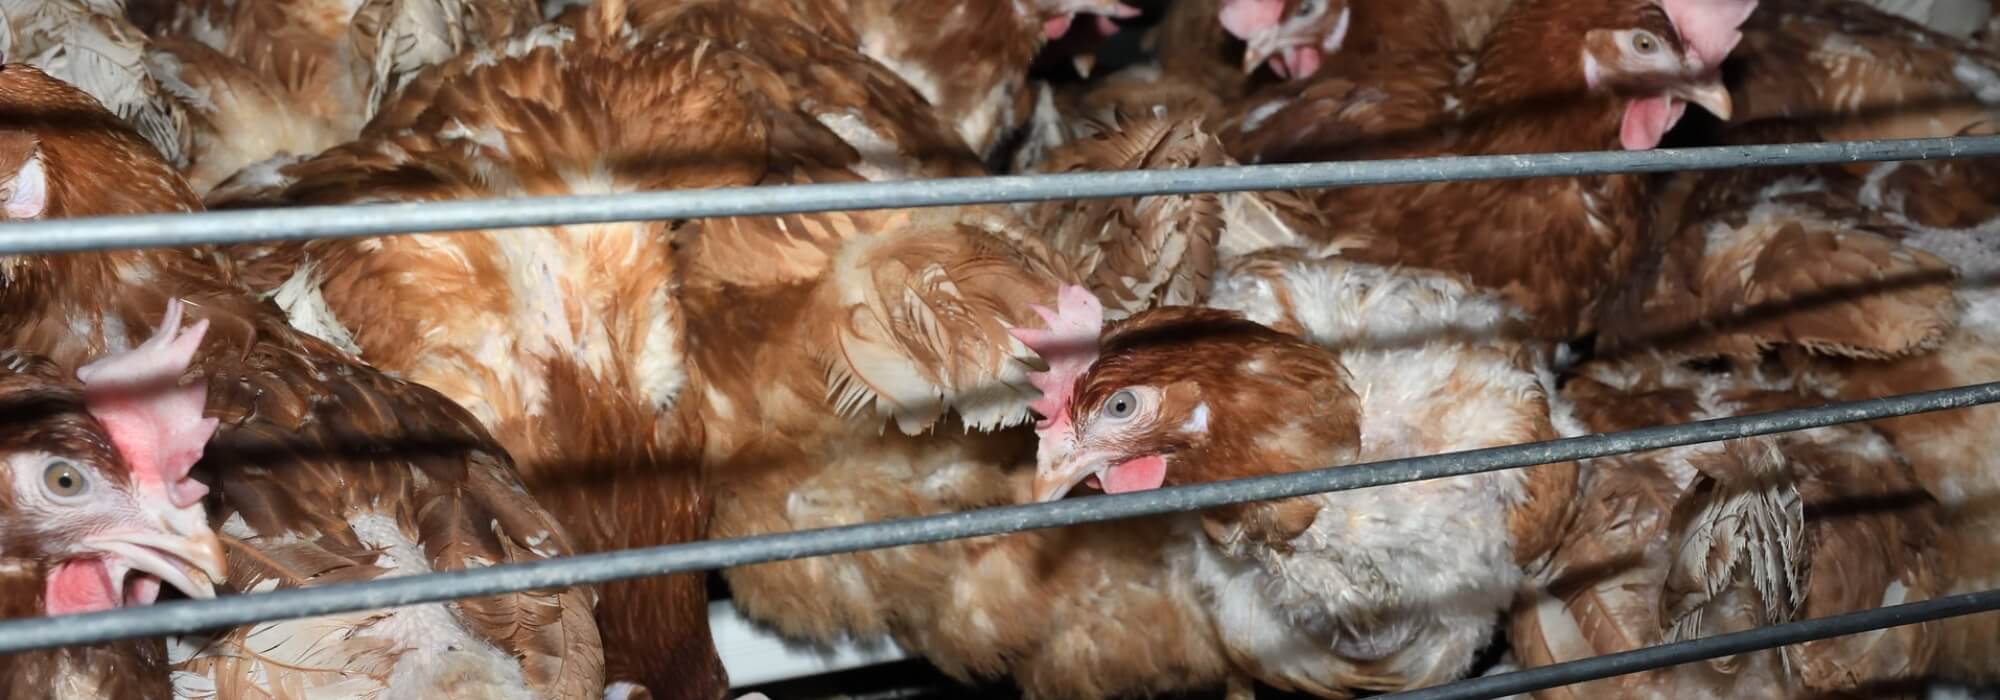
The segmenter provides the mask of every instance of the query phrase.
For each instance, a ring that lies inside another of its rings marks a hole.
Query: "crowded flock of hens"
[[[1349,465],[2000,380],[2000,162],[1963,160],[1487,181],[602,224],[0,258],[0,554],[10,616],[54,615],[366,580]],[[0,209],[6,220],[1267,163],[1995,134],[2000,126],[2000,43],[1975,3],[1815,0],[409,0],[0,0]],[[749,566],[722,573],[737,609],[804,645],[888,637],[950,678],[1050,700],[1160,695],[1353,697],[2000,586],[2000,408],[1981,408],[1156,517]],[[0,696],[11,698],[727,698],[733,694],[708,628],[708,581],[689,574],[294,620],[0,657]],[[1892,628],[1542,691],[1542,698],[1880,697],[1968,691],[2000,681],[2000,613]]]

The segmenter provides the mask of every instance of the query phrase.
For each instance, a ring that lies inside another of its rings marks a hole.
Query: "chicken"
[[[1922,229],[1844,194],[1862,188],[1841,168],[1692,176],[1680,226],[1667,232],[1667,254],[1653,283],[1635,292],[1646,297],[1636,313],[1676,308],[1691,310],[1659,317],[1665,328],[1618,325],[1599,344],[1615,353],[1664,345],[1698,356],[1721,356],[1749,362],[1771,356],[1795,376],[1799,389],[1820,398],[1853,400],[1983,382],[2000,377],[2000,357],[1992,349],[1990,270],[1999,270],[1990,236],[1980,231]],[[1994,409],[1985,406],[1876,421],[1873,425],[1910,461],[1916,483],[1939,502],[1945,535],[1937,541],[1943,594],[1988,590],[2000,579],[1999,545],[1987,524],[2000,521],[1990,503],[1996,488],[1989,457]],[[1988,614],[1942,621],[1931,672],[1948,679],[1988,683],[1994,678],[1987,666],[2000,617]]]
[[[150,73],[168,88],[168,94],[188,117],[188,157],[182,173],[197,193],[205,193],[231,175],[264,161],[303,158],[338,144],[347,137],[330,120],[313,113],[290,97],[281,85],[236,60],[195,41],[171,37],[153,40],[144,57]]]
[[[1221,132],[1233,155],[1254,162],[1375,157],[1498,154],[1655,147],[1691,101],[1722,117],[1730,114],[1730,97],[1713,72],[1740,37],[1735,28],[1756,4],[1750,1],[1628,0],[1584,5],[1568,0],[1523,0],[1511,4],[1481,48],[1457,106],[1454,95],[1436,96],[1457,69],[1432,65],[1408,81],[1376,64],[1364,79],[1331,74],[1325,80],[1344,82],[1318,94],[1308,85],[1304,99],[1245,105],[1246,115]],[[1555,341],[1592,332],[1599,307],[1628,273],[1645,242],[1650,192],[1646,178],[1634,174],[1333,189],[1316,194],[1315,203],[1338,227],[1378,232],[1394,244],[1356,253],[1359,260],[1453,271],[1503,293],[1532,316],[1536,335]],[[1457,109],[1466,116],[1438,133],[1439,115]],[[1310,129],[1312,139],[1289,135]]]
[[[957,208],[601,225],[323,242],[231,251],[249,267],[252,286],[275,294],[299,326],[355,346],[370,362],[437,389],[473,410],[516,454],[533,492],[557,512],[582,547],[595,550],[781,531],[1011,502],[1027,489],[1028,443],[1021,432],[919,438],[902,434],[961,424],[985,432],[1026,418],[1025,352],[1004,335],[1030,298],[1054,287],[1031,239],[999,208]],[[357,142],[217,189],[217,205],[311,204],[891,179],[980,173],[979,161],[917,93],[885,68],[797,23],[731,2],[632,8],[605,3],[564,16],[562,29],[540,29],[492,54],[466,56],[414,80]],[[1094,697],[1202,684],[1222,676],[1207,620],[1159,563],[1158,535],[1109,526],[780,563],[725,572],[738,607],[792,636],[814,641],[889,633],[963,678],[1013,672],[1036,697]],[[602,606],[610,679],[660,696],[713,697],[725,687],[707,635],[702,579],[688,576],[605,586]],[[1120,629],[1121,619],[1171,620],[1164,628]],[[1064,590],[1060,603],[1038,592]]]
[[[1939,137],[2000,132],[2000,113],[1990,104],[2000,100],[2000,56],[1967,40],[1932,31],[1854,1],[1765,0],[1765,8],[1744,25],[1744,43],[1736,52],[1738,122],[1784,117],[1812,124],[1825,140]]]
[[[1600,354],[1614,356],[1634,351],[1666,351],[1692,357],[1726,357],[1750,360],[1775,347],[1796,346],[1835,356],[1890,359],[1922,354],[1940,346],[1955,328],[1949,266],[1943,259],[1903,245],[1907,230],[1849,195],[1861,185],[1837,167],[1793,170],[1746,170],[1679,175],[1660,201],[1659,252],[1612,304],[1595,345]]]
[[[1350,29],[1354,12],[1350,3],[1324,0],[1224,0],[1217,17],[1223,28],[1247,44],[1242,57],[1242,65],[1247,73],[1267,63],[1275,75],[1285,80],[1310,78],[1318,71],[1325,55],[1342,49]]]
[[[758,12],[791,19],[846,48],[853,49],[886,66],[923,96],[985,163],[1006,164],[1008,140],[1031,118],[1037,96],[1026,79],[1029,66],[1048,40],[1066,33],[1078,14],[1092,14],[1108,25],[1110,17],[1131,17],[1137,11],[1114,0],[978,0],[970,2],[941,3],[918,0],[761,0],[739,4]],[[712,0],[641,0],[631,3],[636,27],[656,24],[655,15],[676,13],[682,5],[702,5]]]
[[[1746,25],[1745,43],[1733,68],[1740,122],[1754,123],[1729,129],[1729,142],[1918,138],[2000,134],[2000,53],[1963,39],[1924,28],[1856,2],[1806,3],[1784,0]],[[2000,207],[1989,201],[2000,167],[1983,158],[1934,161],[1846,164],[1845,169],[1865,181],[1867,188],[1848,188],[1851,196],[1871,201],[1869,206],[1930,228],[1966,228],[2000,217]]]
[[[369,83],[359,69],[359,59],[346,35],[356,5],[336,0],[269,0],[253,2],[202,1],[198,2],[173,2],[161,9],[153,25],[145,28],[155,37],[197,42],[233,59],[277,84],[287,99],[346,134],[354,134],[367,119],[366,111],[356,109],[368,97]]]
[[[1513,651],[1531,668],[1770,625],[1928,599],[1941,594],[1944,577],[1937,504],[1922,489],[1900,452],[1864,424],[1841,426],[1611,457],[1586,462],[1578,510],[1530,601],[1515,608],[1510,634]],[[1932,622],[1674,666],[1538,692],[1537,698],[1640,697],[1818,697],[1879,694],[1925,676],[1938,646],[1940,624]],[[1564,386],[1557,412],[1566,437],[1780,410],[1817,403],[1788,380],[1761,377],[1755,367],[1702,373],[1650,352],[1624,360],[1586,364]]]
[[[1296,191],[1262,191],[1038,202],[1020,207],[1025,224],[1045,238],[1067,267],[1077,273],[1114,320],[1152,307],[1198,305],[1207,299],[1216,267],[1223,261],[1266,248],[1305,247],[1326,255],[1372,243],[1359,236],[1336,236]],[[1219,141],[1198,123],[1173,116],[1120,117],[1114,112],[1107,122],[1096,125],[1096,134],[1055,150],[1038,170],[1049,172],[1082,172],[1141,169],[1173,169],[1235,165],[1223,151]]]
[[[0,49],[81,88],[127,120],[201,191],[242,167],[272,156],[313,153],[333,144],[331,122],[309,112],[270,75],[262,74],[193,40],[170,37],[149,38],[127,19],[123,0],[52,0],[0,4]]]
[[[200,502],[208,488],[188,475],[217,424],[201,417],[205,391],[200,384],[178,385],[205,327],[200,323],[181,332],[176,301],[159,333],[136,347],[92,360],[71,379],[45,358],[9,351],[0,354],[0,468],[7,482],[0,511],[0,557],[11,563],[0,579],[8,592],[8,617],[71,614],[153,603],[165,584],[195,598],[210,598],[227,571],[223,548]],[[14,654],[0,659],[0,686],[9,698],[168,697],[171,693],[164,644],[157,638]]]
[[[76,367],[91,357],[136,346],[147,328],[175,325],[174,299],[182,300],[206,330],[189,368],[208,387],[205,414],[219,424],[194,473],[215,488],[206,501],[210,523],[228,542],[229,590],[254,592],[546,559],[572,552],[566,533],[525,492],[506,452],[468,413],[435,392],[391,377],[288,325],[279,307],[244,294],[227,262],[199,251],[157,249],[9,258],[0,262],[0,344],[47,356],[58,368]],[[282,697],[298,693],[457,697],[597,697],[603,687],[601,655],[589,591],[571,587],[251,625],[169,642],[178,696]],[[0,66],[0,180],[8,220],[201,210],[200,200],[139,136],[83,93],[27,65]]]
[[[350,138],[407,83],[426,68],[479,49],[496,46],[541,23],[540,4],[532,0],[197,0],[175,3],[152,30],[155,35],[193,40],[243,63],[256,73],[277,82],[289,102],[329,123],[341,139]]]
[[[1081,287],[1065,288],[1057,312],[1042,311],[1050,329],[1015,331],[1050,367],[1032,376],[1042,390],[1035,499],[1057,499],[1085,481],[1114,493],[1550,439],[1547,374],[1538,372],[1539,352],[1496,332],[1520,321],[1519,313],[1447,276],[1391,270],[1286,250],[1241,257],[1219,276],[1211,308],[1158,307],[1106,325],[1096,299]],[[1528,566],[1556,545],[1552,535],[1567,515],[1577,467],[1563,464],[1212,509],[1178,522],[1182,548],[1175,561],[1198,583],[1234,664],[1265,683],[1327,697],[1349,697],[1357,690],[1400,690],[1461,678],[1493,635],[1495,618],[1508,608]]]
[[[2000,272],[1990,228],[2000,213],[1990,202],[1991,184],[1999,173],[1990,162],[1872,164],[1681,176],[1682,195],[1661,205],[1678,222],[1662,228],[1659,269],[1634,278],[1615,315],[1675,309],[1652,323],[1619,323],[1598,339],[1600,348],[1618,351],[1667,343],[1690,352],[1746,359],[1774,358],[1795,374],[1801,389],[1827,399],[1858,399],[1977,383],[2000,378],[2000,358],[1992,350],[1992,274]],[[1991,133],[1990,92],[1995,61],[1985,49],[1852,3],[1784,3],[1772,7],[1784,11],[1751,24],[1744,60],[1733,68],[1761,120],[1721,130],[1725,144]],[[1975,408],[1877,421],[1874,425],[1910,460],[1917,482],[1941,504],[1945,533],[1938,545],[1950,594],[1987,589],[2000,579],[2000,542],[1989,535],[2000,513],[1989,505],[2000,487],[1989,459],[1995,408]],[[1948,679],[1987,683],[2000,615],[1977,615],[1943,622],[1934,673]]]
[[[697,484],[705,429],[680,405],[691,379],[686,357],[686,319],[676,293],[675,224],[638,222],[499,233],[321,241],[239,253],[252,268],[252,286],[274,295],[299,328],[357,349],[364,359],[439,391],[470,410],[514,455],[530,489],[586,551],[612,550],[702,539],[710,507]],[[768,130],[730,81],[770,79],[770,73],[732,51],[708,50],[698,40],[673,40],[645,50],[608,50],[591,39],[539,34],[486,57],[468,56],[429,76],[384,114],[386,121],[414,115],[395,129],[379,119],[370,136],[244,184],[278,185],[268,192],[244,191],[234,204],[313,204],[358,201],[409,201],[751,184],[760,173],[755,159],[691,162],[700,147],[740,155],[758,150]],[[698,574],[617,582],[602,589],[609,679],[646,688],[658,697],[719,698],[728,685],[708,634],[705,582]]]
[[[190,153],[188,118],[182,105],[172,99],[171,89],[153,78],[143,60],[149,38],[126,18],[124,0],[6,0],[0,3],[0,52],[10,61],[28,63],[80,88],[136,127],[151,145],[177,166],[186,166]]]
[[[1026,497],[1033,470],[1025,431],[978,434],[1026,419],[1025,351],[1004,333],[1029,315],[1025,301],[1052,293],[1060,276],[1040,242],[1001,209],[966,207],[897,212],[704,221],[690,224],[683,270],[692,364],[705,376],[699,409],[709,432],[708,468],[717,509],[713,536],[738,536],[938,513],[1009,503]],[[1221,684],[1224,662],[1191,586],[1165,569],[1162,531],[1119,523],[945,543],[743,568],[726,572],[736,605],[789,635],[815,641],[887,634],[962,680],[1010,674],[1031,698],[1115,697]],[[877,97],[862,104],[800,99],[792,108],[827,126],[848,143],[773,139],[770,182],[892,178],[977,167],[968,148],[941,140],[921,110],[903,108],[913,97],[869,81]],[[730,45],[776,34],[769,23],[710,27],[699,32]],[[783,267],[762,264],[801,231],[816,233],[827,256],[782,253]],[[773,43],[756,49],[782,63],[784,77],[808,74],[805,52]],[[859,116],[871,129],[847,128],[844,113]],[[798,95],[815,95],[815,85],[799,82]],[[774,136],[813,129],[773,129]]]

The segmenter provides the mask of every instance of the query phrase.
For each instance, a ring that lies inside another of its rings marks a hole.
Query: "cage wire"
[[[859,183],[837,183],[411,203],[374,203],[44,220],[0,225],[0,255],[72,252],[131,248],[242,244],[294,240],[582,224],[1026,202],[1053,200],[1568,176],[1943,159],[2000,155],[2000,136],[1958,137],[1619,151],[1478,156],[955,178]]]
[[[397,204],[370,204],[48,220],[0,225],[0,256],[598,223],[1241,191],[1980,157],[2000,155],[2000,136],[1966,137],[1438,158],[983,177]],[[1214,506],[1372,487],[1756,436],[2000,402],[2000,381],[1933,391],[1555,440],[1113,495],[1094,496],[809,530],[660,546],[355,583],[169,603],[69,616],[0,621],[0,654],[200,631],[230,626],[671,574],[1203,509]],[[2000,609],[2000,589],[1783,624],[1453,682],[1386,696],[1429,700],[1498,697],[1820,639]]]

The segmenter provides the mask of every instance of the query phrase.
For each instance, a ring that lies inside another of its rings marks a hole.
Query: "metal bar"
[[[0,621],[0,653],[163,635],[271,621],[702,570],[1201,509],[1221,505],[1424,480],[1738,438],[2000,402],[2000,381],[1957,388],[1620,432],[1154,490],[1123,495],[1087,497],[819,529],[653,547],[350,584],[180,602],[68,616]]]
[[[223,244],[626,221],[761,215],[1152,195],[1562,176],[1993,156],[2000,155],[2000,136],[1946,138],[1411,159],[872,182],[415,203],[385,203],[47,220],[0,225],[0,255]]]
[[[1383,696],[1403,700],[1484,700],[1753,651],[2000,609],[2000,590],[1990,590],[1782,624],[1549,665]]]

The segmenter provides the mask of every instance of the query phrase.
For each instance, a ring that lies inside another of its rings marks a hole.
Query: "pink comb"
[[[1044,417],[1036,426],[1039,433],[1068,424],[1067,406],[1076,382],[1096,359],[1103,322],[1103,306],[1093,294],[1081,286],[1071,285],[1060,289],[1056,311],[1035,304],[1030,307],[1048,323],[1048,329],[1015,328],[1009,332],[1049,364],[1049,371],[1028,373],[1029,381],[1042,392],[1041,398],[1030,404],[1032,410]]]
[[[1247,40],[1260,31],[1275,27],[1281,22],[1284,10],[1284,0],[1224,0],[1224,5],[1219,14],[1220,22],[1228,32],[1237,38]]]
[[[177,508],[193,506],[207,493],[207,487],[188,476],[217,427],[218,420],[204,417],[206,381],[180,382],[209,325],[204,319],[181,331],[182,302],[172,298],[157,332],[139,347],[98,358],[80,368],[76,374],[84,383],[85,408],[103,427],[131,470],[137,485],[158,484]]]
[[[1718,67],[1742,38],[1739,28],[1757,8],[1757,0],[1659,0],[1692,55],[1701,63],[1702,70]]]
[[[1101,10],[1095,19],[1098,30],[1102,36],[1107,37],[1113,36],[1120,32],[1120,28],[1113,18],[1133,18],[1141,15],[1142,11],[1135,7],[1119,2],[1114,2],[1108,10]]]

